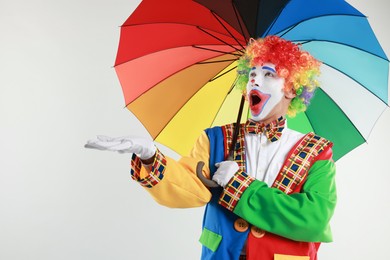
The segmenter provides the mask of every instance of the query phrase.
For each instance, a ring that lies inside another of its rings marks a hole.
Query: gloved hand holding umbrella
[[[224,188],[230,180],[239,169],[239,168],[238,164],[234,161],[222,161],[224,162],[217,163],[216,166],[218,167],[217,171],[213,174],[212,180],[218,184],[220,186]]]

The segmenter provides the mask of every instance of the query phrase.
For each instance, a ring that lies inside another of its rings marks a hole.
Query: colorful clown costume
[[[244,254],[248,260],[260,259],[264,260],[273,259],[317,259],[317,251],[320,243],[333,241],[329,224],[336,204],[335,167],[332,157],[332,143],[312,133],[305,135],[287,128],[285,118],[280,118],[265,126],[258,127],[256,122],[249,121],[241,125],[233,158],[239,164],[239,169],[224,188],[206,188],[196,175],[196,167],[199,161],[207,162],[202,172],[207,178],[211,178],[217,169],[215,163],[225,161],[232,143],[233,124],[207,129],[201,134],[189,156],[183,157],[178,161],[165,156],[158,150],[151,165],[145,166],[135,154],[132,158],[132,178],[140,183],[160,205],[177,208],[188,208],[206,205],[203,223],[203,230],[200,239],[202,246],[202,259],[237,260]]]

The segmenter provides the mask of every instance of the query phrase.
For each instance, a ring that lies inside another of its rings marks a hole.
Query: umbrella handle
[[[215,188],[220,186],[214,181],[207,178],[203,175],[202,170],[204,166],[205,163],[203,161],[199,161],[197,165],[196,170],[197,176],[206,187]]]

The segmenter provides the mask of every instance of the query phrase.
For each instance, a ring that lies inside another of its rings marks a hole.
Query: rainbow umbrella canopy
[[[388,60],[368,22],[367,17],[343,0],[218,0],[143,0],[122,26],[119,46],[115,64],[115,68],[123,90],[126,106],[142,123],[155,140],[182,155],[186,155],[203,129],[210,127],[235,122],[242,94],[234,88],[237,77],[236,66],[249,39],[276,35],[299,44],[306,50],[322,62],[320,82],[322,87],[317,90],[307,111],[287,120],[289,127],[304,133],[312,131],[334,142],[334,160],[338,159],[356,147],[365,142],[378,118],[387,106],[388,98]],[[246,121],[250,112],[246,105],[241,121]]]

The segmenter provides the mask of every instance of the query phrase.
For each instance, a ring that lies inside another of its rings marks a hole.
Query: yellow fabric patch
[[[274,260],[310,260],[310,257],[308,256],[297,256],[287,255],[275,254],[274,256]]]

